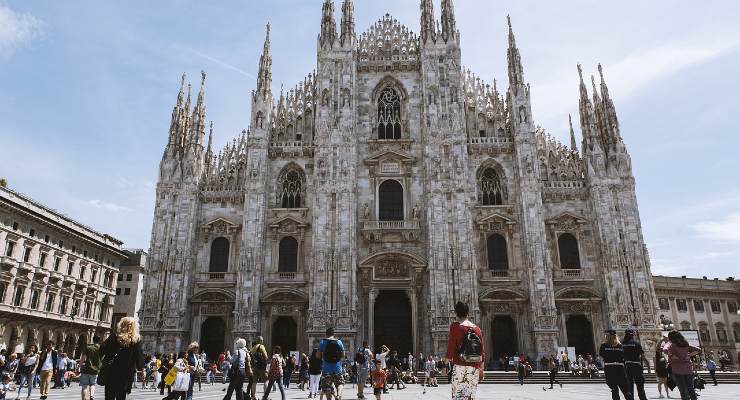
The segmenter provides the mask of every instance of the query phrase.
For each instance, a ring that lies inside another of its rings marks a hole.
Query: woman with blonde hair
[[[144,367],[144,362],[138,324],[133,317],[124,317],[118,323],[114,334],[110,335],[103,343],[100,348],[100,353],[102,357],[101,369],[97,382],[105,386],[105,400],[125,400],[128,392],[131,387],[136,371],[141,371]]]

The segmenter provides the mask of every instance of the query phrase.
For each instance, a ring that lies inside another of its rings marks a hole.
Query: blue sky
[[[321,0],[197,1],[175,0],[145,1],[0,1],[0,175],[7,178],[11,187],[98,229],[120,237],[130,247],[148,248],[157,173],[181,72],[186,72],[197,83],[199,70],[207,70],[207,114],[215,123],[215,141],[220,147],[248,125],[249,94],[253,87],[266,21],[272,22],[274,89],[293,86],[315,67],[316,36],[320,26]],[[740,99],[740,2],[729,1],[558,1],[455,1],[464,64],[486,80],[498,79],[500,88],[506,84],[506,14],[511,14],[527,77],[531,84],[535,120],[555,136],[566,139],[568,112],[577,115],[578,99],[577,62],[583,63],[585,72],[593,73],[601,61],[619,115],[622,133],[632,157],[643,226],[655,274],[724,277],[736,274],[740,252],[740,132],[737,121]],[[420,0],[356,0],[357,30],[362,32],[387,11],[418,33]],[[439,18],[439,1],[434,6]]]

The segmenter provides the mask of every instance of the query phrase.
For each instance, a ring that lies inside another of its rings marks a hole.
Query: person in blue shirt
[[[323,360],[322,367],[322,376],[320,385],[323,393],[325,394],[328,400],[332,400],[333,396],[341,400],[344,377],[342,365],[342,359],[344,355],[344,346],[341,340],[334,337],[334,329],[330,327],[326,331],[326,337],[320,341],[317,355]]]

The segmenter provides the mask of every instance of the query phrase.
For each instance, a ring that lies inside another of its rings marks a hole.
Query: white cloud
[[[87,205],[91,207],[105,210],[113,212],[125,212],[132,211],[132,209],[128,207],[118,204],[101,201],[101,200],[94,199],[86,202],[86,206]]]
[[[628,98],[653,82],[668,78],[685,68],[708,61],[740,46],[740,42],[727,42],[704,46],[690,44],[666,44],[632,54],[616,62],[603,64],[605,79],[615,102],[626,102]],[[578,126],[577,115],[577,98],[578,100],[576,66],[572,65],[552,74],[553,80],[536,85],[533,101],[537,119],[548,126],[554,121],[553,127],[566,125],[568,111],[574,112],[574,125]],[[600,82],[598,72],[595,65],[584,65],[584,80],[591,96],[590,74],[595,76],[597,88]],[[554,129],[553,134],[568,132],[563,129]],[[567,101],[563,101],[565,92]]]
[[[708,260],[714,260],[724,258],[735,257],[739,253],[732,251],[718,251],[716,252],[708,252],[704,254],[696,256],[694,258],[701,261]]]
[[[43,30],[43,22],[30,14],[16,12],[9,8],[0,4],[0,56],[8,56],[12,55],[15,49],[29,42],[40,35]]]
[[[697,223],[692,226],[701,236],[711,240],[724,241],[736,241],[740,242],[740,212],[734,212],[727,216],[724,220],[703,222]]]

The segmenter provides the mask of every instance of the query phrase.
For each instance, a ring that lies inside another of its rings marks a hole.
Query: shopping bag
[[[172,386],[176,379],[178,372],[178,370],[174,367],[172,367],[164,378],[163,380],[165,385],[170,386]]]
[[[190,380],[190,374],[185,372],[178,372],[174,383],[173,390],[180,392],[187,392],[189,388]]]

